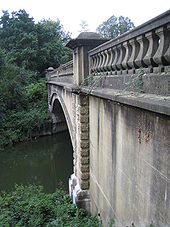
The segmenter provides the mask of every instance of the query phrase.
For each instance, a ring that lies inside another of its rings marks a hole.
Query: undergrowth
[[[43,188],[40,186],[30,185],[28,186],[15,186],[15,189],[11,192],[5,192],[1,193],[0,198],[0,226],[11,227],[36,227],[40,226],[53,227],[57,226],[58,227],[96,227],[100,226],[98,219],[86,213],[86,211],[82,209],[77,209],[75,205],[71,203],[70,197],[61,189],[56,189],[55,193],[48,194],[43,192]]]

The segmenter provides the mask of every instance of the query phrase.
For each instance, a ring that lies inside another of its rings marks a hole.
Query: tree
[[[118,18],[113,15],[106,21],[105,21],[97,27],[96,31],[104,37],[107,38],[115,38],[120,35],[135,27],[133,22],[127,17],[123,17],[123,16],[118,17]]]
[[[33,18],[30,17],[25,10],[19,10],[18,12],[8,13],[8,11],[3,11],[3,14],[0,18],[0,150],[2,150],[5,146],[27,138],[31,135],[32,131],[35,127],[39,127],[48,119],[47,94],[44,73],[45,69],[50,66],[57,67],[62,63],[66,62],[72,58],[72,53],[69,49],[65,47],[65,43],[70,39],[70,34],[64,30],[59,20],[55,21],[47,20],[43,20],[38,23],[35,23]]]
[[[3,11],[3,15],[0,19],[0,48],[5,49],[12,61],[12,62],[16,63],[17,66],[26,68],[27,69],[33,69],[33,71],[36,67],[35,61],[36,59],[37,43],[37,39],[35,27],[33,19],[29,17],[25,10],[19,10],[18,12],[14,12],[13,11],[11,15],[9,15],[8,11]]]
[[[65,47],[66,41],[67,43],[70,38],[70,33],[68,33],[64,32],[62,25],[61,25],[59,20],[55,21],[49,20],[42,20],[36,25],[38,42],[37,61],[37,63],[38,71],[43,72],[47,67],[52,66],[55,68],[64,63],[72,58],[72,52]]]
[[[80,26],[81,30],[78,32],[85,32],[89,31],[88,26],[88,25],[87,21],[83,20],[82,20],[80,24]]]
[[[64,61],[68,61],[73,56],[70,50],[66,49],[65,44],[70,38],[70,33],[66,33],[61,25],[59,20],[55,21],[47,20],[43,20],[36,24],[33,19],[27,14],[25,10],[19,10],[18,12],[14,12],[10,15],[7,11],[3,11],[3,15],[0,19],[0,48],[6,51],[6,54],[12,63],[16,64],[19,67],[33,71],[37,71],[41,73],[50,66],[57,67]]]

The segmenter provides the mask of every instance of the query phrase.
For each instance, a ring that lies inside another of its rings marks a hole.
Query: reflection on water
[[[45,191],[50,192],[54,192],[58,184],[58,183],[62,181],[66,190],[68,190],[68,179],[72,172],[72,159],[73,161],[72,147],[70,139],[68,132],[64,132],[52,136],[42,137],[37,140],[21,143],[17,145],[13,148],[7,149],[2,153],[0,153],[0,190],[9,190],[14,187],[15,184],[22,184],[26,185],[30,183],[39,184],[44,186]]]

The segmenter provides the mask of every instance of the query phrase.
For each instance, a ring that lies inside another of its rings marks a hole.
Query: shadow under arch
[[[73,139],[73,128],[71,120],[66,106],[63,99],[58,94],[54,93],[53,94],[50,100],[50,112],[54,114],[56,118],[56,120],[62,120],[60,121],[64,120],[66,122],[68,130],[70,135],[72,146],[73,147],[74,147],[73,144],[74,146]]]

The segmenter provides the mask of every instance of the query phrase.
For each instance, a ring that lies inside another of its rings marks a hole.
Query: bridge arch
[[[61,118],[61,120],[65,120],[67,125],[68,130],[70,135],[72,146],[72,148],[74,144],[73,137],[73,127],[70,116],[64,101],[63,98],[56,93],[53,93],[50,99],[49,106],[49,108],[50,112],[54,114],[56,118]]]

